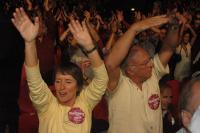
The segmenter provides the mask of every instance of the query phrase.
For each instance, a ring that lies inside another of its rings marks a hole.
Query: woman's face
[[[67,74],[64,75],[59,72],[58,72],[55,77],[55,84],[54,82],[55,86],[56,94],[58,101],[62,104],[67,105],[69,106],[74,104],[76,97],[76,93],[78,89],[76,78],[75,80],[71,75]]]
[[[171,88],[165,88],[161,94],[161,100],[162,108],[163,110],[167,110],[172,101],[172,97]]]
[[[190,35],[191,34],[187,33],[185,34],[184,34],[183,38],[183,42],[186,43],[188,43],[190,39]]]
[[[160,32],[160,40],[164,40],[165,36],[166,38],[167,30],[165,29],[161,29]]]

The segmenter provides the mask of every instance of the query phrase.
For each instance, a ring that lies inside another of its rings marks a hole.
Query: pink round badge
[[[72,108],[68,113],[68,117],[70,121],[76,124],[80,124],[84,121],[85,117],[85,114],[80,108],[76,107],[77,108]]]
[[[153,94],[149,97],[148,101],[149,107],[153,110],[154,110],[158,109],[160,102],[160,98],[158,94]]]

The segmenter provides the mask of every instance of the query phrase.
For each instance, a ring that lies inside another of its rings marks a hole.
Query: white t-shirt
[[[200,131],[200,105],[193,115],[192,118],[191,122],[189,126],[189,131],[190,129],[191,133],[199,133]]]
[[[175,133],[187,133],[187,132],[184,128],[182,128],[180,129]]]
[[[189,43],[186,45],[188,56],[185,51],[180,44],[179,46],[178,46],[176,50],[176,54],[177,53],[181,55],[181,61],[177,63],[175,68],[174,75],[175,79],[180,81],[186,77],[189,76],[190,72],[191,58],[191,46]]]

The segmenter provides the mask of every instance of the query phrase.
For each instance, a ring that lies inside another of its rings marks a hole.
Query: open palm
[[[36,16],[35,21],[33,24],[31,21],[23,9],[23,8],[18,9],[18,7],[15,12],[13,14],[14,18],[12,18],[12,21],[14,25],[20,33],[26,42],[30,42],[34,40],[35,40],[36,36],[37,37],[39,29],[39,20]]]
[[[69,25],[69,28],[72,33],[74,37],[77,41],[82,47],[87,48],[91,47],[93,44],[92,39],[87,29],[85,22],[82,23],[82,25],[77,21],[72,20]]]

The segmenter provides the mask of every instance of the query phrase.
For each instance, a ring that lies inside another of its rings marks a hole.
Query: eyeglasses
[[[196,72],[192,74],[192,78],[195,78],[200,77],[200,71],[196,71]]]
[[[142,67],[147,66],[152,63],[153,63],[153,60],[151,56],[149,59],[140,64],[133,65],[129,65],[127,66],[131,66]]]

